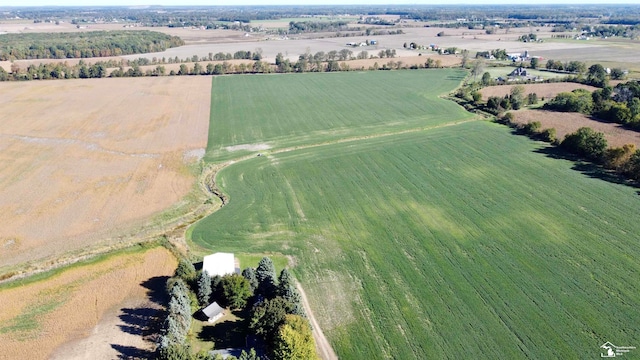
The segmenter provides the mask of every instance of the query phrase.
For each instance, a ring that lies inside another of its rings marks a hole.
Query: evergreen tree
[[[188,293],[188,289],[184,281],[178,279],[169,283],[169,291],[170,299],[168,309],[168,315],[165,322],[166,336],[166,340],[171,344],[183,344],[191,324],[191,308]]]
[[[258,287],[258,282],[255,271],[253,268],[249,267],[245,269],[244,269],[242,273],[242,276],[249,281],[250,287],[252,292],[255,292]]]
[[[306,313],[302,304],[302,299],[300,294],[295,285],[295,281],[292,275],[287,269],[283,269],[280,274],[279,278],[278,291],[278,295],[288,302],[291,309],[289,313],[306,317]]]
[[[277,283],[276,280],[276,273],[274,265],[272,261],[269,257],[263,257],[260,261],[258,266],[256,270],[256,277],[258,281],[258,293],[262,295],[266,298],[272,298],[275,296]]]
[[[209,305],[211,293],[212,293],[212,279],[206,271],[202,271],[199,276],[197,286],[198,294],[198,300],[201,306],[205,306]]]
[[[248,354],[245,350],[242,350],[240,357],[237,359],[242,360],[260,360],[260,358],[257,354],[254,348],[251,348]]]

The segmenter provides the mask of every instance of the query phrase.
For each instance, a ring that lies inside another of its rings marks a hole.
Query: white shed
[[[208,306],[201,311],[207,316],[209,322],[213,323],[224,315],[224,309],[221,307],[215,302],[214,302]]]
[[[203,260],[203,266],[202,270],[207,272],[211,277],[218,275],[218,276],[222,276],[235,273],[235,261],[233,253],[215,253],[210,255],[205,256]]]

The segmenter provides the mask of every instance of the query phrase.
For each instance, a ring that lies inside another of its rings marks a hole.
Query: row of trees
[[[640,30],[640,26],[636,24],[632,26],[614,25],[601,25],[593,26],[591,25],[582,27],[582,31],[588,36],[605,37],[617,36],[622,37],[636,38]]]
[[[545,105],[546,108],[557,111],[572,112],[578,112],[596,117],[611,122],[622,124],[634,129],[640,129],[640,84],[636,81],[624,83],[620,83],[614,88],[607,86],[601,89],[596,90],[592,93],[583,89],[577,89],[571,92],[565,92],[559,94]]]
[[[509,58],[505,49],[496,49],[494,50],[477,52],[475,56],[475,58],[490,58],[492,55],[495,59],[500,60],[508,60]]]
[[[254,302],[250,310],[250,323],[249,327],[254,333],[265,341],[270,358],[283,360],[288,359],[317,359],[314,340],[311,333],[311,328],[302,305],[301,297],[295,286],[295,281],[287,269],[283,269],[277,278],[272,260],[265,256],[253,272],[250,268],[243,271],[243,276],[256,285],[255,289]]]
[[[4,34],[0,39],[0,60],[39,59],[55,59],[101,57],[115,56],[165,51],[168,48],[184,45],[184,41],[178,37],[156,32],[146,31],[98,31],[74,33],[36,33]]]
[[[545,67],[550,70],[563,71],[578,75],[577,81],[578,80],[597,87],[604,87],[608,85],[609,78],[613,80],[621,80],[625,78],[626,73],[623,69],[619,68],[606,69],[600,64],[595,64],[587,68],[585,63],[578,61],[563,62],[550,59],[546,63]]]
[[[86,64],[82,60],[74,66],[67,63],[41,63],[37,65],[30,65],[25,69],[21,69],[16,63],[12,64],[10,73],[0,67],[0,81],[13,81],[63,79],[114,77],[131,77],[177,75],[212,75],[278,72],[282,73],[295,72],[320,72],[347,71],[351,70],[348,64],[340,62],[350,60],[375,58],[366,51],[362,51],[354,57],[352,51],[347,48],[340,51],[320,52],[313,54],[307,53],[299,56],[298,61],[292,62],[280,53],[276,56],[276,66],[257,59],[261,59],[261,52],[239,51],[232,55],[223,53],[211,54],[207,57],[200,58],[194,55],[191,59],[155,59],[151,60],[144,58],[132,60],[117,60],[99,61],[92,64]],[[408,68],[400,61],[396,62],[390,61],[379,66],[377,62],[372,66],[368,70]],[[209,63],[205,66],[197,61],[228,59],[251,59],[254,63],[246,63],[232,64],[226,61],[217,64]],[[442,67],[440,60],[435,60],[428,58],[424,65],[416,66],[411,68],[427,68]],[[164,64],[178,63],[181,61],[194,61],[193,67],[183,62],[177,70],[167,71]],[[395,50],[382,50],[377,54],[382,58],[394,58],[396,54]],[[143,69],[142,66],[147,66],[157,64],[154,68]],[[363,67],[356,70],[367,70]]]
[[[556,128],[543,129],[540,122],[536,121],[530,122],[526,124],[519,124],[514,121],[514,117],[512,113],[506,112],[499,121],[517,129],[518,133],[523,134],[535,139],[550,142],[570,153],[591,161],[630,179],[640,181],[640,151],[634,144],[627,144],[621,147],[609,148],[606,138],[602,132],[598,132],[588,127],[584,127],[580,128],[574,132],[566,135],[562,140],[556,139]]]
[[[313,32],[333,32],[345,30],[348,30],[348,21],[291,21],[289,24],[289,33],[293,34]]]

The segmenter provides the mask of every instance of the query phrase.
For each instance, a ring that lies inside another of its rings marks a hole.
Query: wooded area
[[[184,45],[184,41],[178,37],[151,31],[97,31],[73,33],[36,33],[4,34],[0,39],[0,61],[30,59],[55,59],[101,57],[135,54],[164,51],[168,48]]]

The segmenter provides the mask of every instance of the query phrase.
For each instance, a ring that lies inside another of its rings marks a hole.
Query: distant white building
[[[202,270],[207,272],[211,277],[218,275],[219,276],[223,276],[228,274],[232,274],[236,272],[234,254],[232,253],[222,253],[220,252],[205,256],[203,260],[203,266]]]

